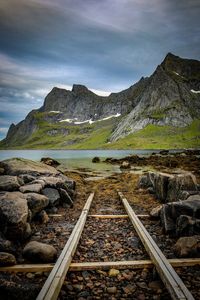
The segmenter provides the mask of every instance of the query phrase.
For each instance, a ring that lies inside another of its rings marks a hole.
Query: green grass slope
[[[36,115],[38,126],[38,130],[31,135],[25,142],[22,140],[12,145],[6,145],[4,141],[0,142],[0,149],[78,149],[165,149],[188,148],[200,148],[200,120],[196,120],[189,126],[182,128],[178,128],[167,126],[161,126],[149,125],[144,129],[120,139],[116,142],[110,143],[109,138],[117,124],[122,118],[115,118],[90,124],[75,125],[67,123],[51,123],[45,119],[43,114],[39,113]]]

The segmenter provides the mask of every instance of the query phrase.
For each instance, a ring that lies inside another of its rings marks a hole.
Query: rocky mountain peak
[[[82,93],[89,92],[88,88],[86,86],[78,84],[74,84],[72,88],[72,92],[76,93],[77,94]]]

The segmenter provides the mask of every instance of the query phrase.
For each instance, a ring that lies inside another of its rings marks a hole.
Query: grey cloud
[[[168,52],[172,52],[180,56],[199,59],[200,55],[199,49],[200,21],[199,17],[200,9],[200,0],[117,0],[57,0],[0,0],[0,33],[1,37],[0,54],[0,84],[2,96],[1,100],[3,112],[3,121],[17,122],[24,118],[28,111],[41,105],[45,95],[54,86],[71,87],[73,83],[80,83],[96,90],[100,90],[109,92],[121,90],[131,85],[141,77],[150,75]],[[12,111],[12,115],[6,110],[6,102],[8,108]],[[21,111],[20,115],[16,110],[18,106]],[[2,125],[0,119],[0,128],[7,127]]]

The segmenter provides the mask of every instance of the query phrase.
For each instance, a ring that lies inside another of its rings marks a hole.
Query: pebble
[[[74,285],[73,286],[76,291],[82,291],[84,287],[83,285],[76,284]]]
[[[137,286],[143,289],[147,289],[148,288],[145,282],[139,282],[138,281]]]
[[[115,269],[110,269],[108,275],[110,276],[108,277],[113,277],[117,276],[120,272],[119,270]]]
[[[136,290],[136,286],[131,284],[128,284],[128,285],[122,288],[125,294],[131,294]]]
[[[150,286],[148,287],[154,290],[158,290],[162,289],[162,283],[159,281],[151,281],[153,282],[149,282],[148,286]]]
[[[107,292],[110,294],[115,294],[117,291],[117,289],[114,285],[113,287],[109,287],[107,288]]]
[[[36,276],[35,275],[34,273],[27,273],[26,276],[27,278],[32,279]]]
[[[141,277],[144,281],[147,277],[148,275],[148,270],[147,269],[143,269],[142,274],[141,272]]]
[[[146,298],[144,294],[139,294],[137,297],[138,300],[145,300]]]

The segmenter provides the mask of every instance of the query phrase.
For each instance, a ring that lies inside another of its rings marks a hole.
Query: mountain
[[[74,85],[71,91],[54,87],[45,99],[43,106],[37,110],[31,111],[24,120],[16,125],[12,124],[9,129],[6,137],[0,144],[0,148],[115,148],[146,148],[144,147],[157,148],[168,147],[172,148],[181,147],[200,147],[200,141],[199,131],[200,127],[200,62],[196,60],[181,58],[170,53],[168,53],[163,62],[159,65],[151,76],[146,78],[141,78],[138,82],[127,89],[118,93],[112,93],[107,97],[102,97],[95,94],[82,85]]]
[[[156,69],[154,73],[149,78],[145,88],[135,100],[137,104],[135,107],[123,121],[119,123],[111,138],[111,142],[124,136],[142,129],[148,125],[151,124],[162,126],[170,125],[176,127],[184,127],[192,123],[193,120],[200,117],[200,62],[195,60],[182,59],[169,53],[161,64]]]

